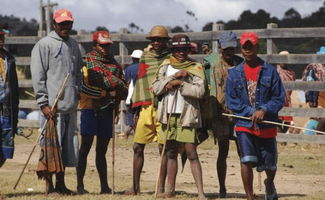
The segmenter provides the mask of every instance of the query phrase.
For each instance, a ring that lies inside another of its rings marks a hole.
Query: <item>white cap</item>
[[[134,50],[131,55],[132,58],[135,58],[140,59],[143,53],[143,51],[141,50]]]
[[[287,51],[282,51],[278,54],[281,55],[288,55],[290,53]]]

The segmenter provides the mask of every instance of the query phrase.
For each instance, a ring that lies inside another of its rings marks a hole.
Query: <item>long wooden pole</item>
[[[156,182],[155,193],[155,199],[157,198],[158,192],[158,186],[160,178],[162,165],[163,163],[163,157],[165,153],[167,140],[168,136],[168,134],[170,126],[170,122],[172,114],[175,104],[177,97],[178,89],[176,89],[174,95],[171,107],[171,111],[168,117],[166,130],[167,130],[166,134],[165,135],[163,147],[160,157],[160,164],[159,168],[158,175]],[[168,111],[168,108],[167,109]]]
[[[115,108],[113,108],[112,121],[112,193],[114,196],[115,186],[115,138],[116,140],[115,135]]]
[[[38,137],[37,138],[31,152],[30,153],[24,166],[13,188],[15,190],[19,183],[26,168],[35,149],[38,144],[40,137],[42,136],[45,129],[46,125],[48,121],[47,119],[46,121],[41,129],[41,130]],[[66,84],[70,76],[70,74],[69,72],[66,76],[60,89],[53,104],[51,108],[51,111],[53,111],[56,106],[59,99],[61,97],[64,90]]]
[[[284,126],[288,127],[295,128],[303,130],[311,131],[322,134],[325,134],[325,132],[311,129],[306,128],[302,127],[295,126],[281,123],[271,121],[263,120],[262,123],[274,124],[275,125]],[[230,117],[238,118],[240,119],[251,120],[251,118],[247,117],[240,116],[231,114],[223,113],[222,114],[222,115]]]

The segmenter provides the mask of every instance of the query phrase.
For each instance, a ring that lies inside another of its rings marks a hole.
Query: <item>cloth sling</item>
[[[152,90],[152,83],[154,79],[159,67],[166,58],[169,58],[170,54],[169,50],[167,48],[166,50],[159,54],[152,50],[145,50],[140,60],[139,67],[138,75],[134,90],[132,97],[132,106],[133,108],[141,106],[150,105],[152,104],[154,100],[154,96],[151,90]]]
[[[189,59],[183,62],[179,62],[174,56],[170,56],[170,58],[169,59],[165,59],[163,63],[161,64],[159,68],[165,65],[169,65],[169,64],[173,66],[173,68],[180,70],[185,70],[192,74],[193,75],[205,80],[205,76],[202,64],[195,62]],[[159,69],[157,72],[158,73]]]
[[[83,58],[83,66],[87,67],[89,85],[100,88],[104,90],[109,91],[116,90],[116,97],[112,98],[108,96],[103,98],[94,100],[96,103],[99,110],[103,110],[113,105],[117,105],[120,100],[125,99],[127,95],[128,88],[126,83],[123,78],[123,72],[122,68],[115,60],[112,56],[104,56],[96,50],[93,50],[87,54]]]
[[[43,140],[40,145],[41,147],[41,151],[38,166],[36,172],[39,179],[44,179],[51,176],[53,174],[59,173],[60,172],[64,172],[64,168],[63,166],[60,148],[58,143],[57,134],[56,128],[54,120],[50,119],[49,121],[48,119],[45,129],[45,131]]]

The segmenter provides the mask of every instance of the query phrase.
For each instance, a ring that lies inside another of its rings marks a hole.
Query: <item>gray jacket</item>
[[[76,41],[70,37],[68,40],[63,40],[54,30],[48,35],[37,42],[32,51],[31,60],[31,70],[33,86],[36,97],[36,100],[39,106],[46,105],[53,105],[55,99],[66,75],[70,72],[70,77],[66,85],[66,87],[57,105],[58,112],[69,112],[75,110],[78,104],[78,93],[82,75],[81,72],[81,55]]]
[[[184,97],[184,107],[180,117],[180,122],[182,127],[187,127],[200,128],[202,123],[201,120],[200,106],[199,99],[203,98],[205,91],[204,80],[194,75],[191,75],[186,78],[182,84],[179,89],[180,94]],[[153,93],[158,96],[158,99],[161,99],[158,104],[158,113],[157,115],[158,121],[164,124],[167,124],[167,98],[165,98],[167,93],[164,89],[168,82],[172,80],[177,79],[173,76],[165,76],[168,65],[165,65],[160,68],[159,72],[152,85]]]

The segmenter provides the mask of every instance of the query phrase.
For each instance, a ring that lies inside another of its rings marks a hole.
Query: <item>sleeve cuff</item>
[[[105,97],[107,94],[106,90],[102,90],[101,93],[101,97]]]
[[[267,111],[267,107],[265,106],[260,106],[259,109],[261,109],[265,111],[265,113],[269,112]]]

